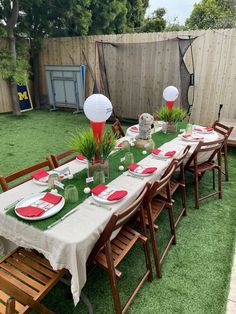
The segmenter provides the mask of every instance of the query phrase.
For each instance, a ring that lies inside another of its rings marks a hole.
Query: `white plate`
[[[31,180],[38,185],[44,186],[48,186],[48,181],[46,181],[46,182],[38,180],[34,178]],[[66,178],[66,175],[60,174],[58,172],[54,171],[50,171],[49,174],[49,175],[51,174],[55,174],[53,173],[58,174],[59,174],[60,178],[61,176],[60,180],[62,180]],[[48,176],[49,177],[48,175],[47,180],[48,180]]]
[[[186,138],[182,136],[181,135],[181,139],[185,141],[192,142],[199,142],[205,139],[203,138],[205,137],[198,137],[198,139],[194,139],[192,136],[187,138]]]
[[[172,156],[166,156],[162,154],[158,155],[157,155],[153,153],[152,152],[152,156],[153,156],[158,159],[166,159],[171,158],[175,156],[175,154]]]
[[[87,163],[87,159],[81,160],[76,157],[76,160],[79,162],[86,164]]]
[[[118,200],[109,201],[109,200],[102,198],[92,193],[93,194],[91,194],[94,200],[100,203],[107,204],[111,204],[116,203],[123,200],[128,194],[122,198]],[[113,192],[118,191],[120,190],[118,189],[114,189],[116,188],[112,189],[115,191]],[[110,188],[112,188],[111,186]]]
[[[64,206],[65,202],[64,198],[63,196],[61,200],[59,203],[48,210],[42,215],[39,217],[27,217],[20,215],[15,209],[15,211],[16,215],[23,219],[28,220],[40,220],[48,218],[58,213]],[[19,201],[15,207],[16,210],[16,208],[28,206],[34,202],[42,198],[46,193],[40,193],[36,194],[26,197],[22,200],[20,202]]]
[[[210,131],[204,130],[198,130],[194,129],[194,132],[200,134],[213,134],[214,132],[214,130]]]
[[[133,130],[132,128],[136,126],[134,126],[129,128],[130,131],[135,133],[139,133],[139,127],[138,130]]]
[[[144,177],[149,176],[155,173],[155,171],[151,173],[144,174],[135,172],[128,169],[129,173],[130,173],[135,176],[139,176]]]

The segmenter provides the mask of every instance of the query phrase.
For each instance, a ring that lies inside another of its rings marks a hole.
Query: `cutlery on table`
[[[91,201],[87,204],[91,205],[102,208],[109,210],[113,210],[111,209],[113,208],[105,205],[99,204]]]
[[[51,229],[52,227],[56,225],[60,222],[62,221],[69,216],[78,210],[80,208],[75,208],[73,209],[66,214],[62,217],[58,219],[58,220],[47,226],[47,229]]]
[[[10,204],[5,207],[4,206],[4,211],[7,211],[16,205],[17,205],[17,203],[21,201],[23,198],[19,198],[21,199],[18,199],[14,202]]]
[[[144,180],[144,177],[141,177],[137,175],[129,173],[123,173],[124,176],[129,176],[140,180]]]

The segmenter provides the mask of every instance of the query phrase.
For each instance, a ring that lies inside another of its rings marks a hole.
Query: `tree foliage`
[[[166,21],[164,17],[165,13],[166,15],[166,10],[163,8],[159,8],[153,12],[152,16],[148,18],[145,20],[145,24],[142,29],[142,32],[159,32],[164,31],[164,30],[166,26]]]
[[[194,5],[194,8],[189,19],[186,20],[186,26],[190,29],[209,29],[230,28],[235,27],[236,17],[235,5],[233,0],[203,0],[199,3]]]

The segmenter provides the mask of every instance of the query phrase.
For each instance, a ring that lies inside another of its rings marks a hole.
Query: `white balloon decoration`
[[[163,98],[167,101],[175,101],[178,97],[179,93],[178,89],[174,86],[169,86],[165,88],[163,92]]]
[[[97,122],[103,122],[107,120],[109,118],[112,113],[112,105],[109,99],[105,96],[101,94],[93,94],[86,99],[84,103],[84,112],[86,116],[90,121]]]

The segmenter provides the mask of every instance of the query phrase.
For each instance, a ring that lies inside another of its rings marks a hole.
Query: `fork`
[[[105,205],[99,204],[91,201],[90,200],[89,205],[91,205],[102,208],[109,210],[112,210],[112,207],[109,207]]]
[[[140,180],[144,180],[144,178],[142,177],[140,177],[136,175],[128,173],[123,173],[123,175],[132,177]]]

